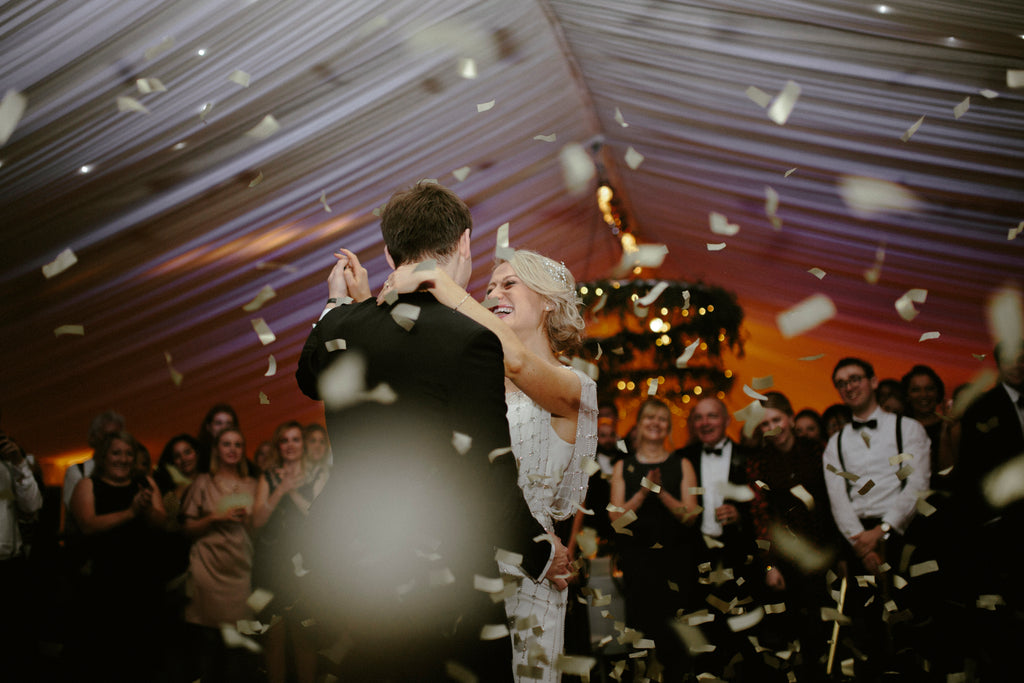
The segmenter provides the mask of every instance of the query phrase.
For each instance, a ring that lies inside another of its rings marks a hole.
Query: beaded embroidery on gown
[[[577,369],[565,368],[577,374],[581,383],[581,397],[575,443],[567,443],[556,434],[551,425],[551,415],[518,389],[506,394],[507,410],[512,448],[518,467],[518,481],[533,515],[548,532],[552,532],[554,523],[572,516],[585,499],[589,478],[583,468],[585,460],[594,458],[597,441],[597,407],[596,386],[593,380]],[[536,583],[516,566],[498,563],[507,580],[521,580],[516,594],[505,599],[505,606],[513,641],[513,664],[516,681],[538,681],[557,683],[561,677],[554,667],[557,656],[562,653],[567,592],[557,590],[546,580]],[[537,625],[544,630],[539,637],[533,630]]]

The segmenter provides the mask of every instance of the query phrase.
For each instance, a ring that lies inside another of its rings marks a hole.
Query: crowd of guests
[[[880,380],[865,359],[843,358],[831,374],[840,402],[820,413],[808,407],[797,412],[784,393],[769,391],[737,441],[727,435],[731,417],[723,401],[711,395],[694,402],[687,416],[687,446],[672,451],[672,410],[662,399],[645,400],[631,429],[621,434],[614,404],[600,406],[596,472],[567,544],[579,557],[572,592],[575,602],[594,602],[585,567],[595,555],[612,558],[625,608],[618,631],[630,654],[602,658],[603,643],[591,643],[586,618],[566,620],[565,650],[597,658],[603,675],[683,682],[706,672],[725,680],[882,680],[889,675],[914,680],[1012,680],[1013,645],[1024,642],[1024,606],[1012,541],[1023,531],[1019,474],[1003,473],[1001,494],[991,494],[993,480],[1024,451],[1024,351],[996,352],[1000,382],[964,411],[953,411],[942,381],[930,367],[914,365],[900,381]],[[317,681],[333,670],[314,626],[297,605],[303,568],[298,542],[307,512],[329,477],[333,457],[324,427],[289,421],[250,453],[233,408],[219,403],[208,412],[195,436],[181,433],[168,441],[155,462],[114,411],[97,416],[88,434],[94,457],[68,469],[58,507],[67,511],[61,537],[42,532],[46,509],[39,478],[22,448],[0,433],[0,580],[7,604],[0,639],[6,671],[25,671],[20,680],[133,681]]]

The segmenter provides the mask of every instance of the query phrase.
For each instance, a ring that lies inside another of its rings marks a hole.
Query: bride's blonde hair
[[[513,256],[507,261],[524,284],[533,291],[541,295],[552,308],[545,317],[547,339],[551,349],[557,355],[576,353],[582,345],[585,324],[579,310],[582,303],[575,289],[575,280],[565,265],[532,251],[526,250],[515,250]],[[505,261],[499,260],[497,265]]]

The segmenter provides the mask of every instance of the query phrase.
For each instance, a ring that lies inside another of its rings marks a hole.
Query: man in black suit
[[[1021,581],[1019,540],[1024,536],[1024,499],[1020,482],[1024,449],[1024,342],[1004,342],[996,346],[995,356],[999,371],[999,383],[975,401],[965,412],[962,419],[958,461],[953,473],[954,492],[956,502],[954,519],[961,524],[959,537],[951,537],[949,559],[958,571],[949,581],[950,587],[958,592],[966,605],[977,606],[963,622],[970,647],[980,661],[981,680],[1012,680],[1019,677],[1019,646],[1024,640],[1024,588]],[[1017,497],[998,495],[999,487],[1004,493],[1014,489]],[[994,604],[982,604],[992,596],[1000,596]]]
[[[506,415],[502,350],[496,335],[425,293],[403,294],[395,305],[378,307],[373,298],[346,306],[346,288],[366,278],[353,254],[344,252],[328,280],[333,308],[324,314],[304,345],[296,377],[302,391],[312,398],[324,396],[326,419],[336,457],[328,485],[311,509],[303,561],[308,572],[308,602],[317,621],[352,642],[340,668],[343,680],[434,681],[468,668],[482,681],[511,680],[511,642],[506,631],[495,552],[514,552],[528,575],[564,587],[568,566],[565,550],[558,541],[534,540],[545,532],[532,515],[518,486]],[[387,259],[391,267],[433,259],[464,287],[471,273],[470,213],[459,197],[436,184],[422,183],[394,195],[381,214]],[[366,389],[391,389],[371,396],[359,391],[364,380]],[[353,296],[369,297],[365,284]]]

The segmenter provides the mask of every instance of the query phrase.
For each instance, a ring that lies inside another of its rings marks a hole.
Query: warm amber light
[[[694,387],[693,392],[696,395],[701,395],[703,390],[701,386],[698,386]]]
[[[662,327],[663,321],[659,318],[654,318],[649,322],[649,327],[651,331],[657,333],[662,331]]]

